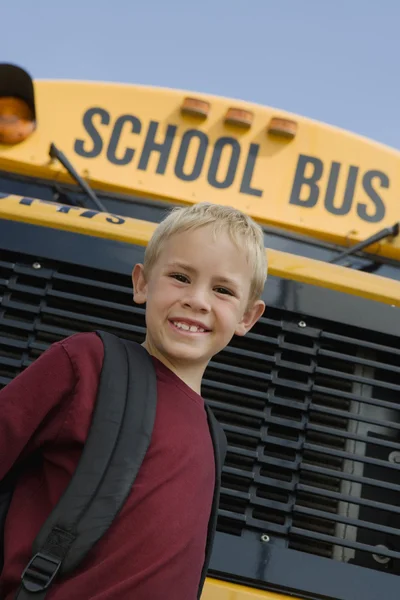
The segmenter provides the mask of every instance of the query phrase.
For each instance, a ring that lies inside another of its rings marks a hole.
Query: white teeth
[[[198,327],[194,325],[189,326],[187,323],[177,322],[174,321],[173,324],[177,327],[186,331],[195,332],[203,332],[206,331],[202,328]]]

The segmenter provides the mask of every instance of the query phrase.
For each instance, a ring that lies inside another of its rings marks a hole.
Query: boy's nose
[[[205,313],[210,311],[210,304],[207,293],[201,289],[193,290],[183,298],[183,305],[188,308],[191,308],[192,310]]]

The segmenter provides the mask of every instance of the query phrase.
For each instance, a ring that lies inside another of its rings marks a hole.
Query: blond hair
[[[216,238],[222,231],[227,232],[231,240],[240,250],[244,250],[252,275],[249,298],[249,307],[260,298],[265,284],[267,273],[267,263],[263,232],[260,226],[244,213],[232,207],[206,203],[199,203],[192,206],[184,207],[177,207],[171,210],[167,216],[157,227],[146,248],[144,260],[144,273],[146,277],[159,257],[164,243],[174,234],[181,233],[211,225],[213,229],[213,234]]]

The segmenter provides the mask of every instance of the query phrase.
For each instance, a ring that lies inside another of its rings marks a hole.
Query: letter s
[[[380,179],[381,187],[388,189],[390,184],[388,176],[384,172],[377,170],[370,170],[365,173],[362,181],[363,187],[368,197],[373,201],[376,211],[372,214],[368,214],[366,208],[368,206],[364,203],[358,203],[357,210],[359,217],[365,221],[372,222],[379,222],[384,218],[386,210],[384,202],[372,185],[373,179]]]
[[[93,107],[86,111],[83,117],[83,125],[93,142],[92,148],[88,149],[84,148],[85,141],[81,139],[75,139],[74,149],[77,154],[86,158],[92,158],[96,157],[101,153],[103,146],[103,141],[93,122],[93,117],[100,116],[101,120],[100,123],[104,125],[108,125],[110,121],[110,114],[105,110],[98,107]]]

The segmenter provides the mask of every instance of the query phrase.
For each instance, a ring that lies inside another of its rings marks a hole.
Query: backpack
[[[134,482],[150,442],[155,418],[157,397],[157,382],[152,359],[140,345],[119,338],[109,333],[97,332],[104,344],[104,357],[94,413],[89,433],[77,468],[67,488],[40,531],[33,544],[33,556],[23,572],[21,585],[16,595],[16,600],[43,600],[55,577],[69,574],[79,565],[92,547],[107,530],[124,503]],[[0,573],[3,566],[3,555],[4,523],[14,487],[21,470],[21,467],[11,471],[0,483]],[[140,373],[140,377],[131,377],[131,373]]]

